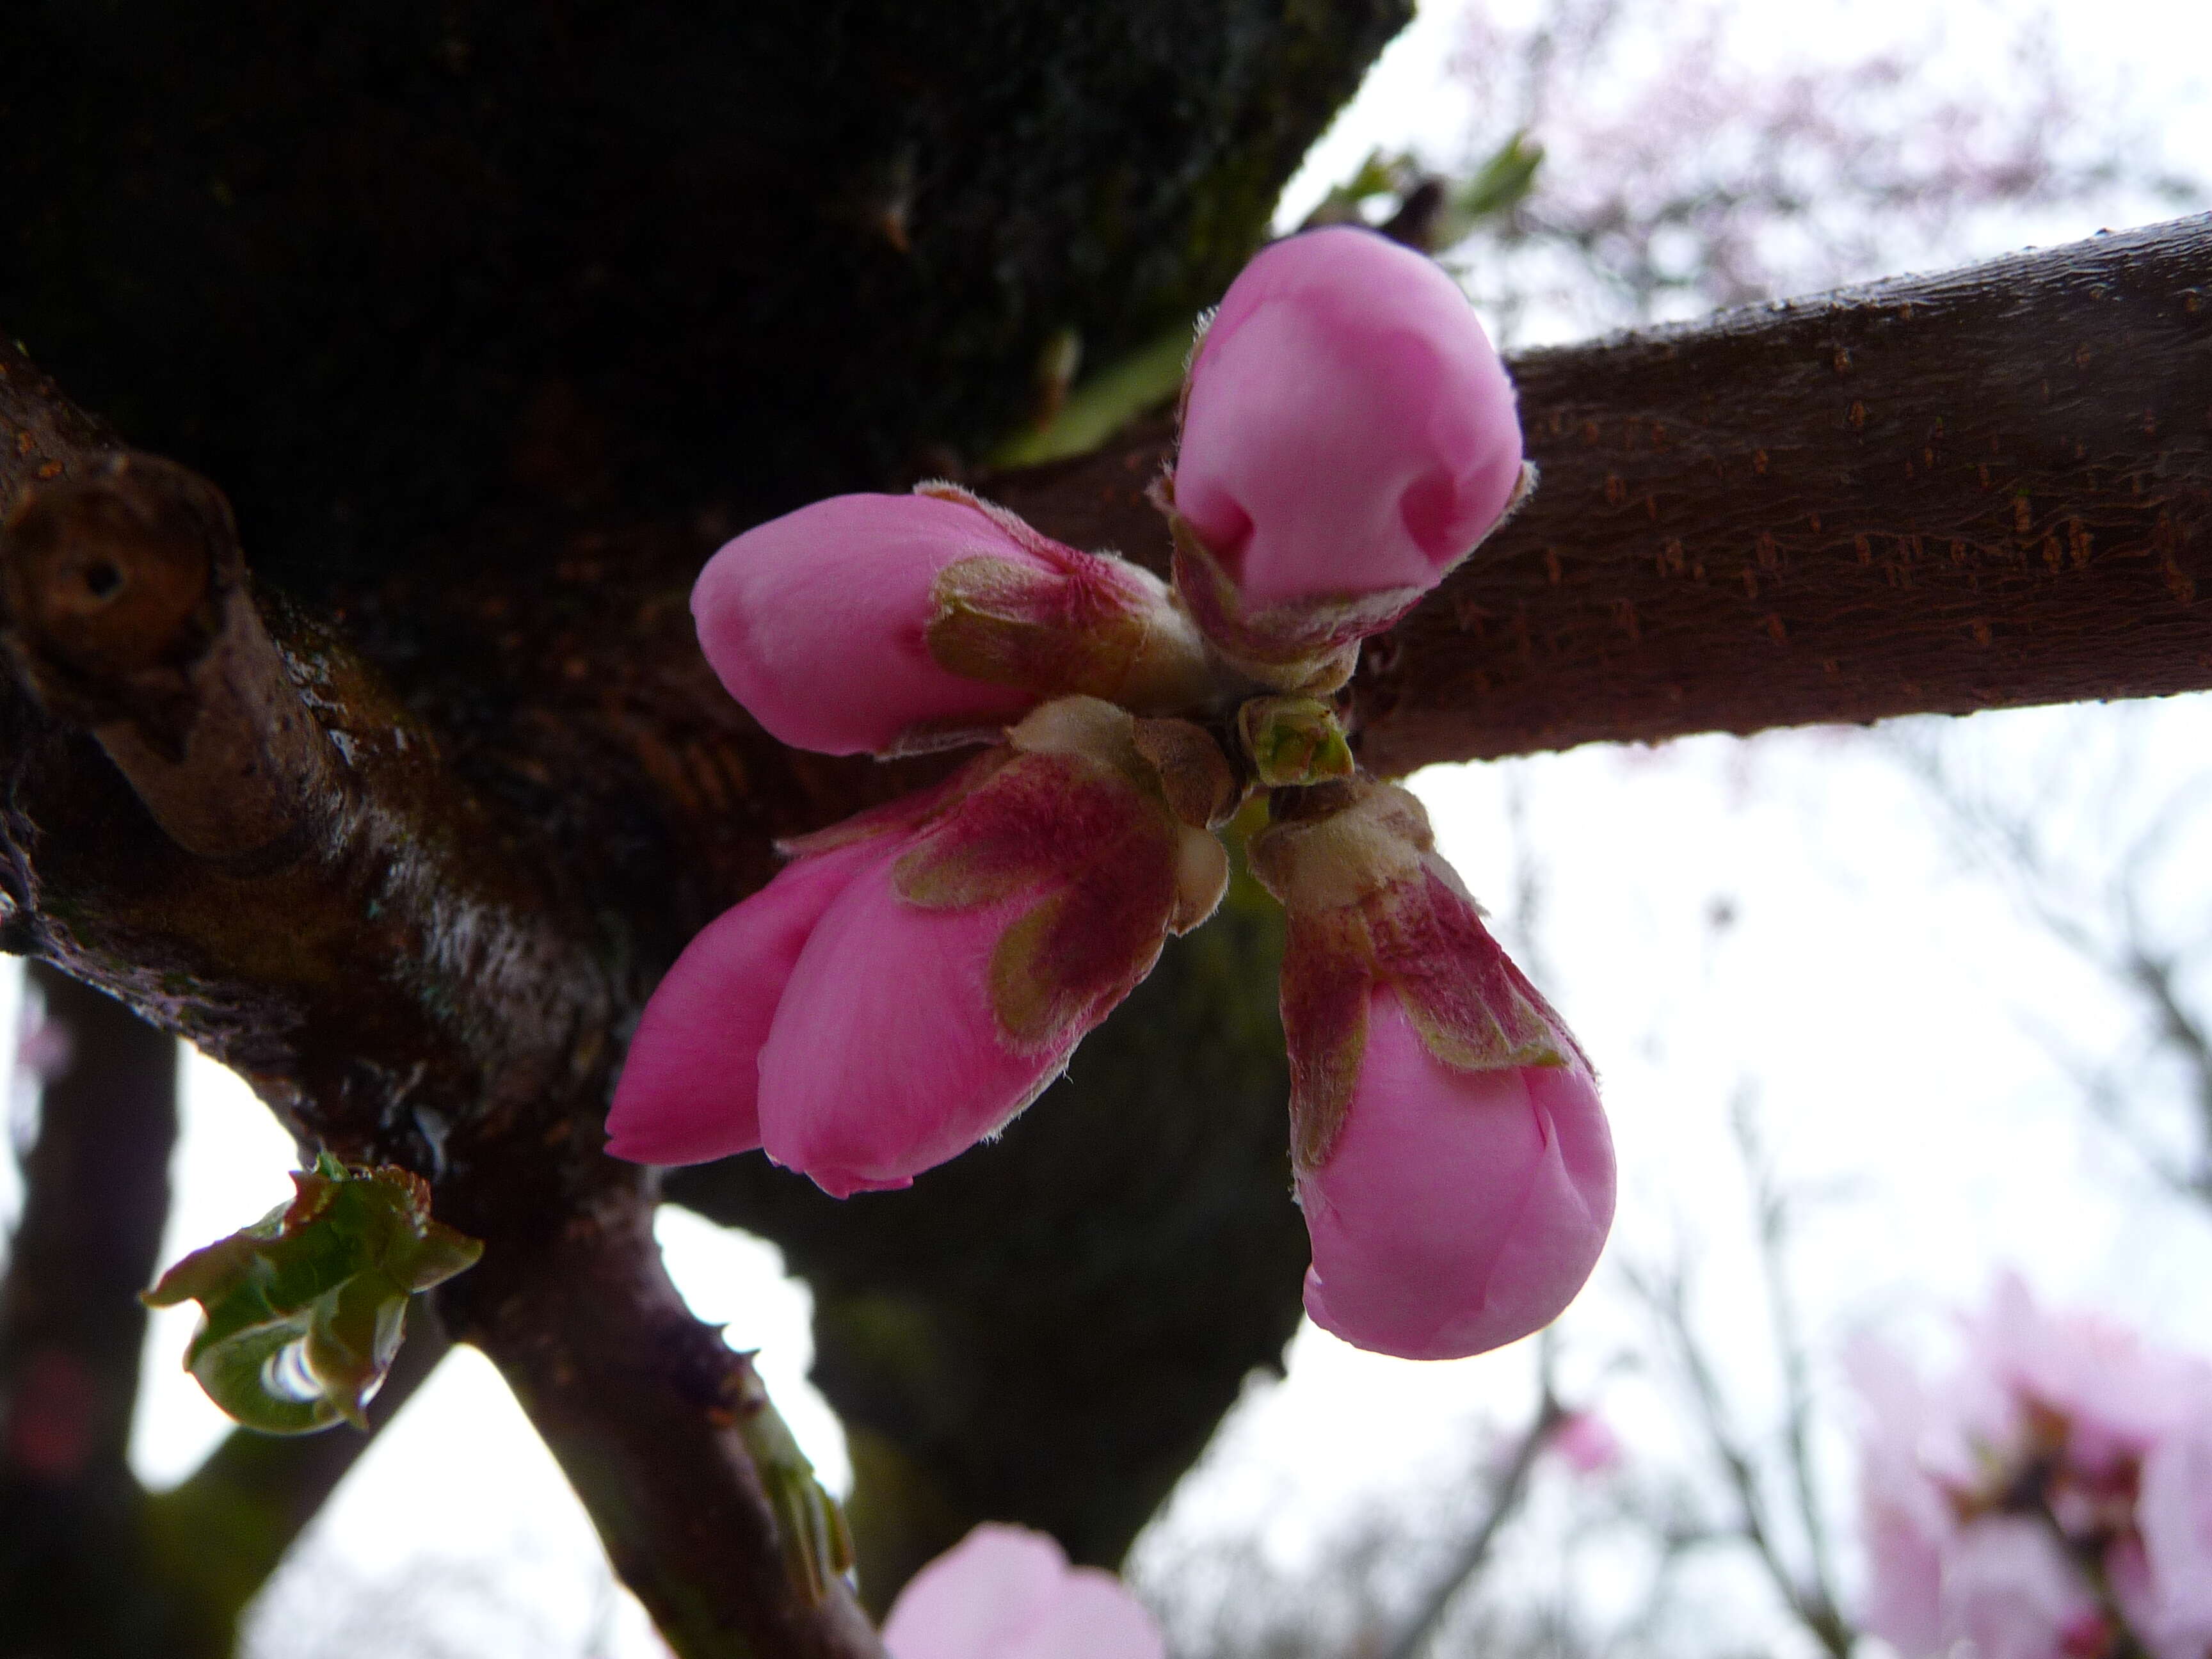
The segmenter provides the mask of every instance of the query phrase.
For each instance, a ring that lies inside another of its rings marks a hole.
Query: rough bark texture
[[[246,1073],[294,1130],[353,1159],[392,1158],[434,1177],[441,1218],[489,1241],[484,1263],[438,1294],[450,1328],[496,1358],[583,1493],[616,1560],[684,1654],[866,1652],[873,1641],[842,1596],[803,1607],[776,1573],[774,1525],[726,1415],[744,1368],[682,1311],[649,1247],[647,1181],[599,1155],[598,1123],[641,999],[688,935],[774,868],[771,844],[932,775],[782,750],[726,699],[696,653],[684,597],[700,562],[731,531],[817,494],[942,472],[1029,418],[1047,346],[1069,331],[1105,356],[1210,301],[1257,241],[1281,182],[1408,9],[1402,0],[896,3],[726,9],[405,3],[340,18],[244,0],[192,10],[123,0],[99,9],[34,4],[0,63],[0,317],[135,446],[70,408],[21,352],[0,348],[0,497],[16,679],[0,691],[5,940],[107,989]],[[1096,1222],[1029,1176],[1044,1248],[976,1304],[1036,1310],[1038,1358],[997,1392],[975,1388],[925,1427],[886,1408],[885,1443],[950,1485],[953,1512],[1052,1522],[1086,1556],[1113,1557],[1255,1364],[1272,1359],[1294,1320],[1298,1271],[1261,1059],[1201,1170],[1121,1152],[1100,1162],[1182,1228],[1182,1260],[1136,1238],[1129,1297],[1206,1261],[1152,1339],[1159,1386],[1098,1387],[1099,1339],[1048,1316],[1099,1314],[1098,1266],[1065,1243]],[[873,1283],[910,1285],[890,1205],[790,1223],[833,1310]],[[899,1549],[863,1566],[879,1600],[937,1526],[866,1473],[859,1507]],[[1037,1467],[1103,1468],[1093,1440],[1121,1446],[1127,1477],[1043,1501]],[[874,1360],[832,1389],[848,1409],[884,1392]],[[992,1193],[945,1234],[989,1240]],[[1265,982],[1233,975],[1242,1007],[1265,1009]],[[939,1465],[963,1437],[987,1474]],[[1212,1294],[1254,1301],[1215,1328]],[[1017,1400],[1018,1431],[975,1417]],[[1259,1194],[1273,1219],[1242,1238]]]

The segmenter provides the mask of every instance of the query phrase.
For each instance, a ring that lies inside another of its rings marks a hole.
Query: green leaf
[[[1509,211],[1522,202],[1531,191],[1545,154],[1542,145],[1533,141],[1526,132],[1516,132],[1469,178],[1453,191],[1450,206],[1470,230],[1474,221]]]
[[[200,1303],[204,1315],[184,1362],[215,1403],[246,1427],[275,1434],[311,1433],[346,1419],[366,1430],[365,1410],[399,1350],[409,1299],[474,1264],[483,1246],[430,1217],[428,1184],[398,1166],[348,1167],[325,1152],[313,1170],[295,1173],[295,1197],[252,1225],[182,1258],[142,1298],[151,1307],[167,1307],[191,1299]]]
[[[1103,445],[1134,420],[1171,402],[1179,392],[1193,346],[1193,324],[1182,321],[1077,385],[1050,422],[1010,437],[988,457],[990,465],[1004,467],[1034,465],[1086,453]]]

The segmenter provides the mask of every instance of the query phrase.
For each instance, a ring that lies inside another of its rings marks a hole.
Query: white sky
[[[1753,1419],[1769,1406],[1747,1268],[1741,1172],[1724,1133],[1726,1104],[1744,1079],[1756,1079],[1770,1137],[1790,1178],[1846,1191],[1813,1213],[1799,1265],[1822,1352],[1866,1324],[1941,1341],[1942,1308],[1978,1297],[1998,1263],[2018,1263],[2049,1297],[2105,1306],[2176,1342],[2212,1352],[2212,1218],[2163,1198],[2108,1135],[2090,1127],[2051,1054],[2051,1037],[2094,1053],[2124,1038],[2124,1014],[2030,927],[1992,880],[1960,865],[1896,763],[1865,738],[1818,732],[1576,753],[1421,776],[1447,853],[1493,907],[1510,905],[1516,871],[1507,805],[1517,794],[1545,872],[1544,945],[1556,997],[1604,1072],[1625,1180],[1612,1259],[1662,1260],[1683,1240],[1706,1240],[1705,1313]],[[586,1522],[489,1364],[466,1352],[449,1361],[357,1468],[270,1592],[256,1653],[295,1659],[310,1569],[378,1600],[408,1574],[433,1571],[451,1594],[453,1648],[475,1656],[656,1653],[635,1604],[611,1591]],[[1531,1345],[1449,1365],[1418,1365],[1358,1354],[1308,1327],[1294,1346],[1287,1382],[1255,1385],[1139,1558],[1154,1573],[1195,1540],[1249,1534],[1290,1563],[1371,1498],[1424,1490],[1465,1467],[1483,1424],[1510,1423],[1529,1395]],[[737,1346],[759,1348],[772,1393],[833,1486],[849,1479],[840,1433],[803,1376],[811,1356],[805,1290],[783,1279],[774,1249],[672,1212],[661,1229],[672,1268],[702,1317],[728,1320]],[[164,1261],[250,1221],[289,1194],[289,1143],[240,1085],[193,1059]],[[2174,156],[2212,156],[2212,7],[2100,0],[2057,12],[2066,48],[2160,117]],[[1440,66],[1455,38],[1450,9],[1431,5],[1389,52],[1285,198],[1291,220],[1371,148],[1417,142],[1442,161],[1455,157],[1468,117]],[[2027,712],[1957,724],[1948,736],[1978,765],[2018,770],[2069,744],[2087,764],[2125,728],[2148,747],[2134,779],[2153,795],[2212,753],[2212,699],[2123,709]],[[1683,1455],[1681,1430],[1650,1385],[1604,1370],[1640,1334],[1605,1267],[1563,1326],[1564,1376],[1620,1423],[1636,1458],[1662,1467]],[[156,1485],[187,1473],[226,1425],[179,1367],[190,1309],[155,1315],[133,1462]],[[1802,0],[1766,10],[1778,53],[1798,31],[1917,27],[1922,6]],[[2162,914],[2205,932],[2207,895],[2182,888]],[[15,1205],[15,1170],[0,1159],[0,1221]],[[1723,896],[1740,920],[1717,938],[1706,918]],[[1839,1439],[1823,1449],[1838,1481],[1849,1467]],[[404,1506],[407,1549],[383,1542]],[[2095,229],[2088,222],[2036,231],[2045,240]]]

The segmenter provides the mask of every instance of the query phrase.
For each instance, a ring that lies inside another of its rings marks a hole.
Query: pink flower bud
[[[1364,229],[1336,227],[1291,236],[1261,251],[1232,284],[1200,344],[1189,376],[1171,502],[1188,530],[1176,575],[1202,624],[1239,659],[1272,663],[1333,648],[1387,625],[1430,589],[1500,520],[1522,484],[1522,441],[1513,386],[1457,285],[1431,260]]]
[[[1072,1568],[1059,1545],[1048,1536],[1018,1527],[988,1522],[974,1528],[962,1542],[921,1569],[899,1594],[883,1627],[883,1641],[893,1659],[1164,1659],[1164,1642],[1152,1618],[1112,1574],[1093,1567]]]
[[[1209,915],[1226,882],[1227,856],[1206,827],[1233,805],[1234,779],[1217,747],[1194,726],[1138,720],[1107,703],[1079,696],[1045,703],[949,782],[796,844],[793,865],[701,934],[657,989],[640,1024],[609,1121],[611,1153],[655,1164],[700,1161],[758,1146],[836,1195],[898,1186],[1000,1129],[1057,1075],[1074,1046],[1149,971],[1168,933],[1185,931]]]
[[[994,732],[1046,697],[1079,692],[1161,713],[1204,698],[1212,676],[1195,631],[1164,584],[1138,566],[1061,546],[1007,513],[948,485],[931,485],[911,495],[850,495],[818,501],[738,536],[708,561],[692,593],[702,649],[726,688],[775,738],[825,753],[878,753]]]
[[[1250,844],[1253,872],[1289,912],[1281,1000],[1291,1065],[1293,1164],[1315,1254],[1305,1301],[1316,1322],[1358,1346],[1409,1358],[1459,1358],[1517,1340],[1555,1318],[1586,1280],[1600,1254],[1613,1213],[1615,1166],[1591,1070],[1558,1018],[1480,927],[1478,911],[1434,848],[1419,802],[1397,787],[1358,780],[1301,792],[1295,817],[1273,823]]]
[[[791,862],[763,890],[719,917],[693,939],[661,981],[640,1021],[607,1120],[608,1152],[617,1158],[664,1166],[707,1162],[752,1149],[762,1144],[757,1102],[758,1060],[775,1012],[802,949],[828,908],[862,872],[896,850],[892,842],[872,838]]]
[[[1593,1080],[1579,1062],[1465,1072],[1443,1064],[1425,1045],[1392,991],[1376,990],[1370,1004],[1365,1042],[1352,1100],[1332,1151],[1319,1169],[1299,1174],[1297,1187],[1314,1250],[1304,1298],[1314,1322],[1358,1347],[1407,1358],[1451,1358],[1486,1351],[1522,1338],[1553,1321],[1583,1285],[1601,1253],[1613,1213],[1614,1176],[1610,1139]]]

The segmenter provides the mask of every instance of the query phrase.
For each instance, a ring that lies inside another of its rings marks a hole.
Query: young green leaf
[[[184,1362],[216,1404],[246,1427],[278,1435],[315,1432],[343,1419],[366,1429],[365,1407],[382,1382],[400,1346],[408,1299],[475,1263],[483,1246],[430,1217],[428,1184],[399,1167],[349,1168],[325,1152],[313,1170],[295,1173],[295,1198],[252,1225],[182,1258],[143,1297],[152,1307],[198,1300],[204,1314]]]

